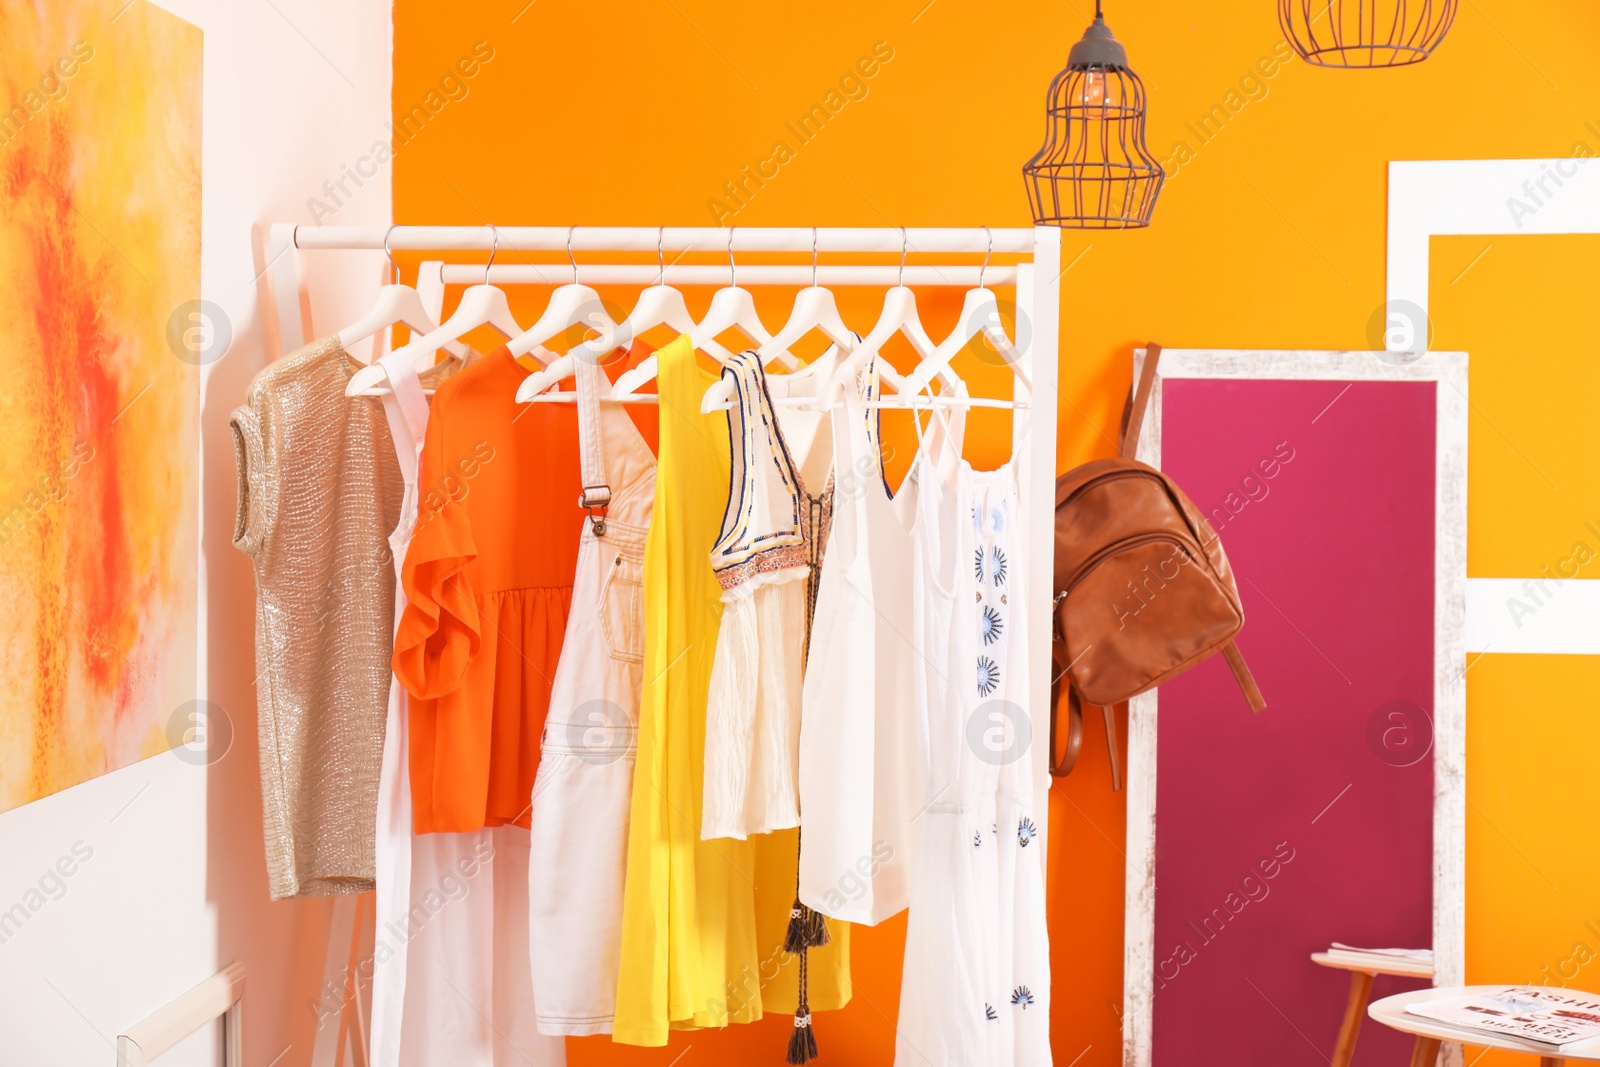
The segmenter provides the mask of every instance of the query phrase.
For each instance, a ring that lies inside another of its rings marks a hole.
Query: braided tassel
[[[802,904],[797,898],[792,907],[783,947],[785,952],[796,955],[808,948],[820,947],[829,944],[830,937],[824,917],[819,913]]]
[[[791,1034],[786,1054],[786,1062],[795,1065],[803,1065],[816,1058],[818,1053],[809,1005],[808,986],[808,949],[802,945],[798,953],[799,965],[797,992],[797,1007],[794,1019],[794,1028]]]
[[[806,928],[807,924],[804,914],[808,909],[797,900],[791,909],[790,918],[783,944],[783,952],[797,955],[808,947],[806,936]]]
[[[811,1016],[808,1011],[805,1015],[797,1014],[794,1020],[794,1029],[789,1042],[785,1062],[795,1065],[803,1065],[818,1057],[818,1050],[811,1024]]]
[[[808,948],[822,947],[829,943],[830,937],[824,918],[821,914],[803,905],[797,900],[791,910],[791,915],[783,946],[784,951],[793,954],[798,954]]]
[[[797,1003],[793,1027],[786,1053],[786,1063],[803,1066],[819,1056],[809,1004],[808,983],[808,949],[829,944],[829,933],[823,916],[802,903],[799,898],[799,880],[797,868],[795,897],[783,946],[785,951],[798,956]],[[814,615],[817,589],[817,576],[827,508],[823,500],[808,495],[809,571],[806,584],[806,652]],[[797,851],[800,836],[797,830]]]
[[[806,924],[806,942],[808,948],[822,947],[828,944],[830,940],[829,932],[823,914],[806,907],[806,915],[809,920]]]

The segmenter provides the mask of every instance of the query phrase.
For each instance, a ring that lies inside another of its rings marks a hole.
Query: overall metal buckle
[[[584,487],[580,494],[579,506],[588,511],[593,533],[598,537],[604,536],[606,529],[606,517],[612,494],[608,485]]]

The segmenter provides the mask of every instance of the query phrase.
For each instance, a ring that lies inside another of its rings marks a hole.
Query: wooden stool
[[[1446,1041],[1460,1042],[1478,1047],[1520,1052],[1539,1057],[1540,1067],[1565,1067],[1567,1063],[1600,1062],[1600,1039],[1591,1039],[1560,1055],[1550,1055],[1551,1046],[1516,1037],[1458,1027],[1405,1013],[1406,1004],[1426,1000],[1451,998],[1505,988],[1492,986],[1469,986],[1421,990],[1387,997],[1370,1006],[1367,1013],[1377,1021],[1398,1031],[1416,1035],[1411,1067],[1435,1067],[1442,1043]]]
[[[1317,965],[1350,972],[1350,988],[1345,1011],[1331,1061],[1331,1067],[1349,1067],[1363,1020],[1367,1012],[1374,977],[1379,974],[1412,978],[1432,978],[1432,968],[1397,958],[1392,966],[1377,967],[1369,963],[1353,964],[1333,959],[1326,953],[1313,953],[1311,958]],[[1413,1064],[1433,1065],[1434,1059],[1421,1060],[1414,1057]],[[1435,1041],[1433,1053],[1436,1059],[1439,1044]],[[1416,1054],[1421,1055],[1420,1044]]]

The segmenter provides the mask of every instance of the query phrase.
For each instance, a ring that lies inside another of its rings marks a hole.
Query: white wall
[[[165,1],[160,5],[204,30],[202,296],[224,308],[235,338],[227,355],[204,372],[202,408],[202,643],[197,694],[223,710],[235,728],[231,750],[211,767],[193,766],[168,753],[0,816],[0,911],[21,900],[45,878],[45,903],[0,948],[0,1067],[113,1065],[115,1034],[235,959],[247,966],[245,1045],[251,1067],[308,1064],[330,912],[327,901],[271,903],[267,900],[255,735],[253,581],[247,560],[231,547],[235,464],[226,420],[252,375],[278,351],[261,250],[265,225],[277,220],[313,223],[305,201],[388,134],[392,43],[390,4],[384,0]],[[362,313],[380,276],[380,256],[324,252],[305,264],[314,321],[323,332]],[[389,171],[385,165],[326,223],[375,225],[390,220]],[[202,1034],[161,1061],[162,1067],[217,1063],[214,1035]],[[68,877],[46,877],[64,856]]]

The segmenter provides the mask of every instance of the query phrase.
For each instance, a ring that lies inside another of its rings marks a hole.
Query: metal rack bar
[[[395,250],[491,250],[497,241],[501,250],[566,252],[570,245],[572,252],[614,251],[727,253],[731,240],[735,253],[811,253],[814,247],[818,254],[859,253],[900,254],[903,245],[916,254],[983,254],[990,250],[997,254],[1033,254],[1035,230],[1028,228],[909,228],[904,231],[893,227],[870,228],[652,227],[396,226],[389,236],[388,247]],[[274,224],[272,235],[299,249],[383,249],[387,227],[312,227]]]
[[[819,265],[814,275],[810,265],[739,264],[736,273],[740,286],[806,286],[814,283],[823,286],[892,286],[902,279],[898,266]],[[731,280],[729,266],[669,264],[662,268],[652,264],[604,264],[578,263],[575,280],[589,285],[655,285],[660,278],[668,285],[726,286]],[[962,265],[926,266],[908,264],[902,274],[907,286],[946,286],[968,288],[976,286],[981,276],[985,285],[1015,285],[1018,267],[1013,265],[983,267]],[[488,268],[487,281],[493,284],[565,285],[574,281],[574,270],[568,263],[530,264],[494,264]],[[442,270],[443,281],[450,286],[485,282],[485,267],[471,264],[444,264]]]

